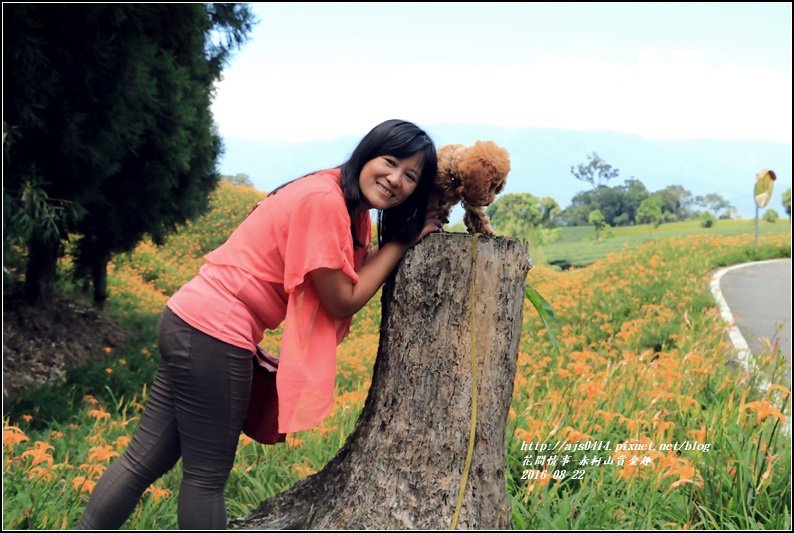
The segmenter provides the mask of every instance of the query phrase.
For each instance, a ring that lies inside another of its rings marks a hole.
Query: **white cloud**
[[[360,134],[384,119],[398,117],[426,125],[444,122],[465,122],[587,130],[612,130],[656,138],[760,138],[791,143],[792,89],[790,69],[785,74],[767,69],[748,69],[730,65],[714,66],[706,64],[703,54],[695,50],[681,50],[664,53],[647,49],[631,64],[609,62],[596,58],[565,58],[548,54],[529,64],[478,66],[445,63],[393,64],[319,71],[308,66],[300,71],[260,64],[256,70],[229,69],[218,87],[213,109],[221,134],[233,137],[278,140],[302,140]]]

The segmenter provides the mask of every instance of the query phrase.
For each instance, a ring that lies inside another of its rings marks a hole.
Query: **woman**
[[[347,162],[337,168],[316,172],[278,188],[253,210],[222,246],[207,255],[199,274],[168,301],[161,319],[158,341],[162,359],[139,426],[125,452],[111,465],[97,483],[78,528],[115,529],[124,524],[145,489],[183,458],[183,478],[179,493],[178,522],[180,529],[221,529],[227,527],[224,488],[232,466],[250,392],[253,353],[265,329],[274,329],[284,322],[277,384],[279,396],[279,432],[286,433],[312,428],[330,413],[333,401],[336,346],[348,332],[350,319],[380,288],[407,249],[441,226],[436,213],[426,213],[427,196],[436,174],[436,149],[431,139],[417,125],[391,119],[375,127],[363,138]],[[378,209],[379,248],[368,252],[370,236],[370,209]]]

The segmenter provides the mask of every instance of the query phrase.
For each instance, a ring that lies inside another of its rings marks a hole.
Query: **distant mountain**
[[[772,168],[778,176],[773,197],[768,206],[782,215],[781,193],[791,186],[792,145],[760,140],[652,140],[633,135],[600,131],[589,132],[535,128],[511,128],[472,124],[442,124],[425,128],[438,146],[450,143],[470,144],[479,139],[490,139],[510,150],[512,167],[505,192],[529,192],[537,196],[551,196],[565,209],[574,195],[589,187],[572,176],[569,167],[588,162],[587,155],[593,152],[620,171],[620,176],[608,184],[613,187],[632,177],[641,180],[651,192],[673,185],[683,185],[693,196],[716,193],[727,199],[745,219],[754,217],[755,209],[752,194],[756,173],[763,168]],[[225,152],[220,165],[222,174],[248,173],[257,188],[267,192],[284,182],[312,171],[338,165],[347,158],[361,137],[349,136],[331,140],[291,143],[224,138]],[[454,211],[452,221],[462,218],[462,211]]]

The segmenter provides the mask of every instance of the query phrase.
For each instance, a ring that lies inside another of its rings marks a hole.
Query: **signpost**
[[[757,174],[754,191],[754,195],[756,207],[755,226],[755,245],[758,246],[759,224],[759,209],[765,207],[771,199],[774,181],[776,180],[776,174],[771,169],[763,169]]]

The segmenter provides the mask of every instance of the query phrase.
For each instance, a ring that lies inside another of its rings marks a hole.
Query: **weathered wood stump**
[[[456,527],[470,529],[502,529],[510,527],[511,508],[505,485],[505,427],[512,394],[522,319],[524,281],[530,264],[524,246],[516,240],[503,238],[477,238],[461,234],[432,234],[408,252],[383,289],[380,342],[370,391],[357,425],[340,451],[323,469],[283,493],[265,501],[245,519],[232,522],[233,527],[275,529],[448,529],[454,520],[462,483],[466,480]],[[474,393],[477,407],[476,429],[470,461],[468,460]],[[472,374],[473,349],[476,360],[476,374]],[[472,293],[476,311],[472,317]],[[468,461],[471,467],[467,476],[465,470]]]

